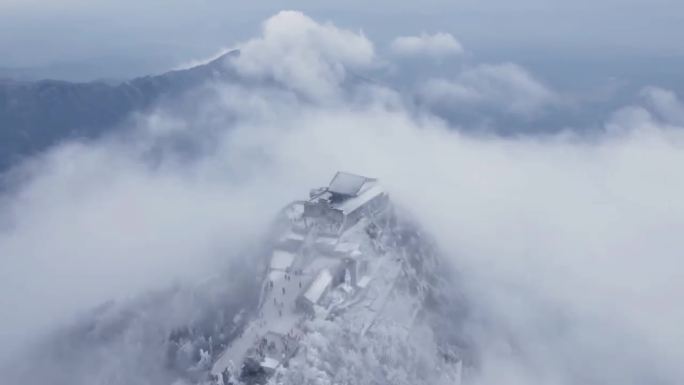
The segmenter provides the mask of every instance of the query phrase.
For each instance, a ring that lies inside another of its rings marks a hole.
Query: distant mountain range
[[[238,51],[232,51],[210,62],[187,69],[171,71],[160,75],[142,77],[114,84],[103,81],[76,83],[54,80],[29,81],[9,80],[0,80],[0,174],[24,158],[35,154],[65,139],[74,138],[94,138],[121,124],[134,112],[147,110],[166,98],[173,99],[210,80],[220,80],[229,81],[236,78],[235,72],[226,63],[227,57],[237,55]]]

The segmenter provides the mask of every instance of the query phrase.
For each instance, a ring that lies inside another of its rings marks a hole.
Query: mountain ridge
[[[75,138],[96,138],[124,122],[132,113],[147,110],[165,98],[175,98],[210,80],[235,80],[234,72],[226,63],[227,59],[240,53],[234,49],[209,62],[186,69],[174,70],[157,75],[144,76],[113,84],[105,81],[85,82],[81,83],[49,79],[34,81],[0,79],[0,174],[25,158],[38,153],[66,139]]]

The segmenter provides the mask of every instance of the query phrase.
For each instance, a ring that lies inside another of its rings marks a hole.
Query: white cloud
[[[554,103],[558,100],[558,96],[550,89],[523,68],[513,63],[505,63],[503,64],[483,64],[462,72],[454,80],[444,79],[429,79],[420,89],[420,95],[429,102],[445,105],[451,105],[455,108],[468,108],[474,106],[492,107],[512,114],[527,115],[537,113],[544,107]]]
[[[486,317],[489,328],[477,334],[482,325],[474,324],[471,336],[479,340],[484,356],[481,384],[500,383],[511,375],[520,379],[520,383],[577,383],[580,378],[590,382],[637,384],[663,378],[666,384],[684,376],[677,362],[684,357],[680,324],[684,319],[684,312],[677,305],[678,296],[684,293],[684,284],[675,278],[680,265],[679,250],[684,246],[678,231],[684,224],[684,205],[678,197],[684,193],[679,166],[684,160],[684,132],[661,126],[649,131],[627,131],[621,135],[605,137],[594,143],[560,137],[548,139],[474,139],[446,130],[434,121],[417,121],[401,111],[389,111],[370,107],[361,111],[307,111],[287,125],[285,131],[268,131],[278,145],[272,148],[273,163],[284,169],[317,176],[324,182],[326,171],[342,168],[380,177],[391,189],[394,200],[411,209],[459,266],[475,311]]]
[[[623,107],[614,112],[606,124],[606,128],[611,132],[637,131],[646,132],[654,132],[661,131],[662,127],[667,127],[671,129],[684,126],[684,105],[673,91],[651,86],[643,89],[640,93],[642,104]]]
[[[110,299],[120,299],[169,285],[176,281],[200,281],[224,268],[258,240],[268,228],[282,201],[268,191],[275,179],[262,180],[260,175],[246,174],[251,165],[244,152],[216,170],[217,165],[186,167],[180,161],[169,159],[165,167],[155,167],[145,159],[164,135],[171,136],[174,132],[145,126],[155,136],[148,143],[143,136],[136,137],[136,144],[108,140],[89,145],[75,144],[64,145],[29,165],[21,189],[15,194],[0,196],[0,308],[4,309],[0,327],[0,335],[5,342],[0,349],[0,362],[41,335],[61,326],[77,314]],[[159,120],[149,119],[146,124],[165,124]],[[287,196],[288,184],[277,189]]]
[[[372,65],[375,57],[373,45],[363,34],[341,29],[329,23],[321,24],[299,12],[291,11],[283,11],[265,21],[262,28],[262,36],[239,45],[240,55],[231,61],[238,71],[245,76],[275,80],[307,95],[317,97],[334,95],[338,85],[346,78],[347,68],[362,68]]]
[[[395,38],[392,42],[390,48],[395,54],[409,56],[426,56],[439,57],[451,55],[458,55],[463,53],[464,49],[458,40],[450,34],[439,32],[431,35],[424,33],[418,36],[403,36]]]
[[[656,87],[648,87],[642,90],[641,95],[645,100],[648,106],[663,120],[669,123],[683,125],[684,123],[684,104],[677,96],[674,92]]]
[[[590,143],[562,138],[476,139],[452,131],[430,116],[415,117],[402,108],[373,99],[361,106],[344,99],[322,108],[295,101],[281,93],[231,87],[210,111],[218,116],[240,110],[245,114],[215,141],[216,148],[194,163],[165,162],[151,169],[139,160],[146,152],[137,153],[103,142],[82,146],[67,146],[53,153],[16,197],[7,197],[13,224],[0,235],[0,247],[3,251],[0,303],[16,310],[2,320],[2,329],[22,334],[50,322],[98,299],[161,284],[167,277],[197,266],[211,269],[216,250],[234,247],[257,234],[278,206],[305,194],[309,187],[325,183],[336,169],[344,169],[382,178],[397,203],[409,208],[462,271],[463,284],[476,316],[468,330],[483,360],[474,380],[476,384],[494,384],[513,377],[526,384],[590,382],[636,384],[661,378],[668,384],[684,377],[681,369],[684,313],[678,305],[684,286],[677,278],[683,245],[679,229],[684,225],[684,190],[679,167],[684,161],[683,131],[660,126],[648,131],[631,130]],[[192,127],[198,119],[189,116],[184,124]],[[194,135],[203,135],[202,127],[194,127]],[[226,121],[209,116],[201,121]]]
[[[171,276],[214,269],[216,259],[256,237],[280,205],[305,195],[309,187],[325,183],[338,168],[381,178],[397,203],[410,209],[462,273],[462,282],[472,312],[467,337],[473,340],[482,361],[472,380],[476,384],[535,384],[618,383],[628,385],[647,383],[682,383],[684,353],[684,311],[679,303],[684,291],[681,279],[684,217],[684,182],[680,176],[684,157],[684,128],[672,121],[665,125],[643,105],[622,112],[610,124],[617,129],[592,141],[575,137],[474,138],[460,133],[429,114],[415,115],[385,90],[347,99],[335,95],[334,89],[344,77],[346,65],[368,65],[372,59],[372,46],[363,36],[316,23],[298,13],[281,13],[265,23],[263,36],[244,44],[247,53],[236,64],[247,76],[266,77],[319,97],[335,96],[323,106],[308,104],[275,87],[215,86],[223,92],[197,116],[184,116],[169,129],[156,128],[164,119],[146,119],[143,137],[63,146],[36,163],[35,169],[13,193],[4,193],[0,229],[0,307],[13,309],[0,319],[4,349],[99,300],[165,284]],[[555,94],[519,66],[508,64],[478,66],[432,89],[438,97],[468,105],[489,105],[517,113],[532,113],[556,98]],[[215,135],[210,147],[192,162],[172,157],[158,136],[185,134],[200,137]],[[659,109],[676,118],[677,105],[669,93],[656,93]],[[146,159],[159,151],[162,158],[152,164]]]

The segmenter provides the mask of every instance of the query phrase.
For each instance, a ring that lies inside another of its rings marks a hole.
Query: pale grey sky
[[[338,25],[353,29],[362,29],[376,44],[379,50],[385,49],[394,36],[426,32],[449,32],[458,38],[469,51],[481,55],[537,64],[542,72],[549,66],[553,76],[558,76],[565,61],[587,66],[590,71],[606,66],[630,67],[630,62],[648,59],[656,60],[665,72],[682,64],[684,49],[678,40],[684,33],[684,2],[672,0],[651,0],[555,1],[525,0],[514,2],[501,0],[465,1],[430,0],[418,2],[377,1],[370,5],[363,1],[353,0],[336,5],[309,0],[287,2],[268,0],[257,4],[214,0],[185,1],[175,0],[138,2],[127,0],[55,0],[48,2],[33,0],[0,0],[0,68],[45,68],[37,73],[67,78],[126,77],[161,71],[190,60],[205,56],[254,34],[262,20],[282,9],[302,10],[318,20],[330,20]]]

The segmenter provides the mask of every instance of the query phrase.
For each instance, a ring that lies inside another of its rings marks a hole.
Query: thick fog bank
[[[645,88],[631,104],[606,115],[600,131],[588,136],[562,130],[557,134],[504,137],[480,131],[476,134],[434,113],[433,106],[415,102],[415,95],[428,95],[444,105],[485,114],[493,108],[507,116],[531,117],[566,104],[561,90],[552,90],[518,65],[484,63],[451,79],[425,79],[407,93],[355,78],[352,73],[385,69],[389,59],[379,57],[372,42],[360,32],[344,30],[295,12],[282,12],[265,21],[261,35],[239,45],[243,54],[226,62],[245,78],[270,85],[208,84],[217,96],[195,115],[179,116],[161,106],[154,115],[139,117],[132,134],[118,135],[94,142],[65,144],[17,169],[19,183],[2,196],[0,211],[0,334],[5,341],[0,358],[15,359],[20,347],[83,310],[112,298],[122,298],[171,284],[175,280],[191,282],[207,277],[259,240],[281,205],[306,196],[309,188],[326,184],[335,171],[344,170],[380,178],[398,204],[409,209],[461,272],[465,294],[474,311],[467,321],[469,337],[475,341],[480,363],[470,379],[478,384],[674,384],[683,382],[684,312],[678,302],[684,291],[683,269],[684,183],[680,169],[684,162],[684,107],[677,95],[659,88]],[[463,48],[453,37],[423,35],[395,43],[403,58],[416,51],[457,60]],[[196,140],[198,150],[189,157],[173,143]]]

